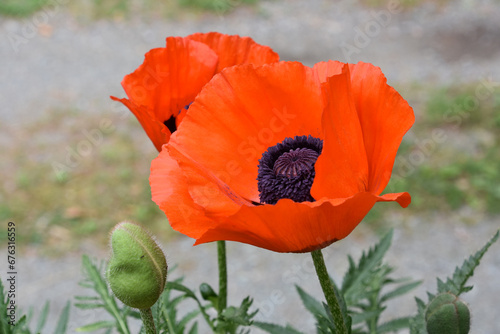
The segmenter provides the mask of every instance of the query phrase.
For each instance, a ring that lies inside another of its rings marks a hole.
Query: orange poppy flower
[[[182,125],[152,163],[150,179],[153,199],[166,214],[173,229],[196,239],[196,244],[220,240],[238,241],[278,252],[304,252],[320,249],[350,234],[376,202],[396,201],[404,208],[412,201],[408,192],[381,194],[389,181],[397,150],[404,135],[414,122],[413,110],[393,88],[386,84],[386,78],[378,67],[366,63],[350,64],[330,61],[317,64],[311,68],[296,62],[280,62],[262,66],[243,65],[226,69],[212,79],[195,99]]]
[[[144,63],[132,73],[124,77],[122,85],[129,99],[112,97],[113,100],[121,102],[132,111],[159,152],[163,144],[167,143],[172,133],[177,129],[189,106],[201,89],[213,76],[224,68],[235,65],[251,63],[257,65],[279,61],[279,56],[268,47],[257,44],[250,38],[211,32],[209,33],[197,33],[184,38],[178,37],[167,37],[166,48],[158,48],[150,50],[145,56]]]

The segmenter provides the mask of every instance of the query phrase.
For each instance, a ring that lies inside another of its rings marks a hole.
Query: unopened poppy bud
[[[127,222],[123,222],[116,225],[111,233],[111,241],[112,255],[107,268],[107,279],[111,289],[117,298],[127,305],[134,308],[141,309],[147,309],[153,306],[163,291],[166,282],[167,268],[166,260],[163,252],[147,231],[137,224]]]
[[[209,301],[213,300],[215,298],[216,300],[218,296],[210,285],[206,283],[202,283],[200,286],[200,292],[202,296],[203,299]]]
[[[469,333],[470,327],[470,312],[466,304],[463,302],[456,296],[450,293],[440,293],[428,305],[425,315],[427,330],[428,334],[465,334]]]

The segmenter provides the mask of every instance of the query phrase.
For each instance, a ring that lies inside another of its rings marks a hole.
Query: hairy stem
[[[347,334],[348,332],[346,324],[345,324],[341,309],[338,301],[331,281],[327,270],[321,250],[316,250],[311,252],[314,264],[318,278],[327,302],[333,317],[337,333],[342,334]]]
[[[146,334],[156,334],[156,330],[152,313],[151,308],[147,308],[149,309],[139,309],[142,321],[143,322]]]

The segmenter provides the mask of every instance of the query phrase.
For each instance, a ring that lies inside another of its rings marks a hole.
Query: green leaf
[[[239,307],[231,306],[227,308],[221,313],[222,319],[220,319],[221,325],[222,323],[222,328],[237,328],[233,325],[239,325],[248,326],[252,324],[251,319],[256,315],[258,311],[250,313],[248,311],[254,301],[250,297],[246,297],[242,302]]]
[[[371,311],[365,311],[362,313],[353,313],[352,316],[352,324],[356,325],[357,324],[368,321],[379,316],[383,310],[379,309]]]
[[[420,299],[416,297],[415,296],[415,300],[417,304],[417,315],[410,319],[409,323],[410,327],[410,334],[427,334],[425,319],[425,314],[426,304]]]
[[[300,286],[295,286],[303,303],[306,308],[315,318],[317,322],[316,325],[318,333],[335,333],[335,326],[330,312],[326,304],[320,302],[310,295],[305,292]]]
[[[195,294],[192,290],[185,286],[179,283],[175,282],[168,282],[166,285],[166,289],[171,290],[175,290],[183,292],[189,297],[197,300],[197,298]]]
[[[1,278],[0,281],[0,311],[2,315],[7,314],[7,306],[9,302],[9,300],[5,294],[4,292],[4,288]],[[0,333],[3,334],[11,334],[12,332],[12,328],[13,327],[8,324],[8,318],[4,316],[0,316]]]
[[[105,328],[113,328],[115,324],[115,322],[113,321],[98,321],[100,322],[95,322],[95,323],[83,326],[76,329],[77,332],[87,332],[94,331]]]
[[[76,300],[85,301],[100,301],[100,298],[95,296],[76,296],[74,297]]]
[[[199,323],[195,322],[189,331],[189,333],[187,334],[198,334],[198,324]]]
[[[180,329],[184,332],[184,329],[190,321],[196,318],[200,312],[199,310],[193,310],[185,315],[179,322],[178,325]]]
[[[349,331],[353,328],[352,327],[353,320],[349,314],[347,304],[342,294],[339,290],[334,280],[330,277],[330,280],[332,284],[336,298],[339,304],[344,322]],[[331,317],[331,311],[329,314],[332,324],[334,324],[334,320]],[[324,304],[325,307],[328,304]]]
[[[386,301],[400,296],[405,294],[420,285],[423,281],[415,281],[401,286],[387,293],[381,297],[380,302],[381,303],[385,302]]]
[[[281,326],[276,324],[260,322],[255,322],[254,321],[253,326],[257,327],[271,334],[303,334],[303,333],[295,329],[291,326],[290,325],[286,325],[286,327]]]
[[[41,332],[46,322],[49,310],[49,302],[47,301],[44,306],[38,319],[37,325],[35,331],[37,333]]]
[[[403,329],[409,328],[410,325],[410,321],[411,317],[404,317],[402,318],[398,318],[387,322],[381,325],[377,328],[377,334],[381,334],[385,333],[396,332]]]
[[[116,321],[116,326],[118,331],[123,334],[130,334],[130,333],[126,319],[126,313],[129,308],[125,307],[122,311],[118,306],[114,297],[111,295],[106,282],[101,273],[101,269],[92,263],[88,256],[84,255],[82,258],[83,267],[86,278],[83,282],[79,282],[81,286],[89,287],[95,291],[99,296],[103,304],[103,306],[106,310]],[[97,306],[96,302],[89,305]],[[86,297],[79,297],[82,301]]]
[[[75,303],[74,306],[79,308],[82,309],[92,309],[101,308],[105,308],[105,305],[101,303],[100,304],[96,303]]]
[[[19,333],[19,330],[16,329],[20,329],[20,330],[22,333],[24,328],[24,333],[29,333],[29,329],[25,328],[27,324],[27,317],[28,316],[24,315],[16,322],[16,324],[13,330],[13,333]]]
[[[475,268],[479,265],[481,259],[493,243],[496,242],[500,234],[500,230],[498,230],[494,236],[489,240],[485,246],[473,255],[471,255],[467,261],[466,259],[460,268],[456,267],[452,278],[447,278],[446,282],[442,282],[442,281],[438,279],[438,293],[449,292],[457,296],[472,289],[472,287],[465,285],[469,278],[473,276]]]
[[[327,318],[327,315],[325,310],[322,305],[322,303],[317,300],[313,297],[304,291],[301,287],[296,285],[296,288],[299,295],[306,309],[318,320],[318,317]]]
[[[355,294],[355,291],[363,287],[363,283],[371,274],[372,270],[380,264],[385,254],[390,247],[393,234],[393,230],[390,230],[380,241],[377,245],[369,249],[368,253],[363,252],[358,264],[357,266],[349,255],[349,268],[344,277],[341,289],[342,293],[347,301],[351,295]]]
[[[62,311],[57,324],[54,334],[65,334],[67,329],[67,325],[69,320],[70,304],[69,300],[66,304],[66,305]]]

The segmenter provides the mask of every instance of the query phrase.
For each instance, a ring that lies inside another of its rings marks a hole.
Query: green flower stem
[[[226,251],[226,246],[225,241],[217,241],[218,258],[219,278],[219,283],[218,306],[218,314],[220,315],[227,305],[227,274]]]
[[[347,334],[348,332],[346,325],[343,318],[341,309],[334,290],[330,277],[328,273],[321,250],[316,250],[311,252],[311,253],[316,271],[319,280],[328,305],[333,316],[334,321],[337,333],[342,334]]]
[[[142,321],[143,322],[146,334],[156,334],[156,330],[152,313],[151,308],[147,308],[149,309],[139,309]]]

